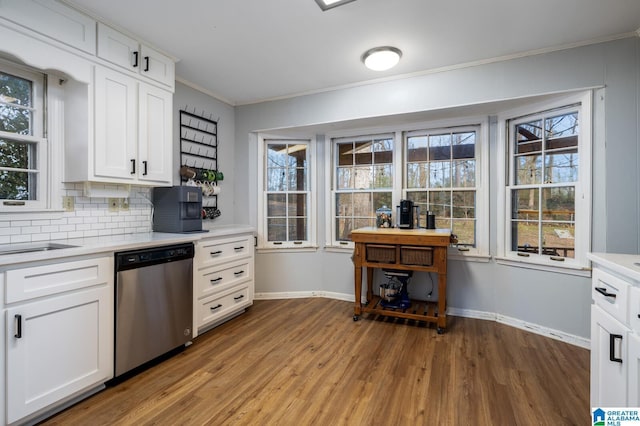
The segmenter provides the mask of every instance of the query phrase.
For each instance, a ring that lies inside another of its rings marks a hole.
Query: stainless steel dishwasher
[[[116,282],[115,291],[115,378],[189,342],[192,336],[193,306],[192,271],[194,252],[194,245],[190,243],[115,253]]]

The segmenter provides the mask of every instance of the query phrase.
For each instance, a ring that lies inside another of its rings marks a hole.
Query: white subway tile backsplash
[[[115,235],[148,232],[152,230],[151,217],[150,188],[136,187],[132,188],[127,211],[110,212],[108,206],[108,200],[103,198],[90,198],[83,195],[83,184],[66,183],[62,185],[61,195],[74,197],[74,211],[53,215],[51,219],[23,220],[0,220],[0,244],[17,243],[71,238],[92,237],[104,235]],[[106,188],[114,189],[119,187],[112,185],[102,185]]]

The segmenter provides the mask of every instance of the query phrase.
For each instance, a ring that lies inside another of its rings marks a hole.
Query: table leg
[[[373,299],[373,282],[374,268],[370,267],[367,267],[367,303],[371,302]]]
[[[361,313],[362,306],[361,304],[362,282],[362,267],[356,262],[354,266],[355,274],[354,278],[355,288],[355,293],[354,316],[354,320],[357,320],[357,318]]]
[[[438,275],[438,309],[437,330],[439,334],[443,333],[446,326],[446,278],[447,280],[446,274],[440,273]]]

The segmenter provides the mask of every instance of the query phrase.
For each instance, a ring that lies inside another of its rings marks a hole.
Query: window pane
[[[571,113],[545,119],[545,138],[548,140],[546,146],[547,150],[567,148],[568,147],[578,147],[578,141],[579,128],[578,123],[578,116],[577,112]]]
[[[286,191],[286,183],[287,173],[285,168],[267,168],[267,174],[266,191]]]
[[[286,194],[267,194],[267,217],[286,217],[286,207],[285,209],[286,201]]]
[[[338,165],[341,166],[353,165],[353,143],[349,142],[350,143],[341,143],[337,144],[338,150]]]
[[[28,108],[33,106],[32,99],[32,82],[28,80],[4,73],[0,72],[0,118],[0,130],[3,131],[27,135],[32,133],[30,125],[32,121],[32,111]]]
[[[436,219],[443,218],[447,218],[447,219],[451,217],[451,193],[448,191],[433,191],[429,193],[429,205],[428,207],[431,212],[435,213]],[[445,225],[444,228],[448,228],[448,222],[446,227]]]
[[[539,227],[537,221],[512,221],[512,250],[531,253],[538,253],[539,249],[538,243],[539,239]]]
[[[34,143],[29,143],[0,139],[0,167],[8,167],[28,170],[29,169],[36,169],[36,151],[37,145]]]
[[[350,241],[350,234],[353,229],[353,218],[336,218],[336,240],[341,241]]]
[[[430,174],[429,187],[432,188],[446,188],[450,186],[451,172],[451,163],[448,161],[438,161],[436,162],[430,162],[429,165]]]
[[[351,168],[339,167],[337,173],[337,189],[353,189],[355,183],[353,169]]]
[[[453,162],[453,167],[452,174],[453,172],[452,183],[452,187],[475,187],[475,160],[457,160]]]
[[[475,238],[475,220],[455,220],[455,218],[452,222],[452,233],[458,237],[458,245],[464,245],[475,246],[476,243]]]
[[[374,211],[384,206],[388,207],[392,209],[392,215],[394,214],[392,206],[392,192],[373,192],[373,207]]]
[[[353,193],[354,211],[354,216],[359,217],[369,217],[367,216],[375,217],[375,209],[373,208],[372,199],[371,193]]]
[[[545,183],[553,183],[576,182],[578,179],[578,171],[579,159],[577,150],[572,151],[560,152],[550,154],[545,155]]]
[[[289,183],[288,190],[293,191],[303,191],[307,189],[306,181],[307,183],[306,174],[306,169],[302,168],[289,168],[288,171],[288,178]]]
[[[515,185],[536,184],[541,183],[542,171],[542,155],[528,155],[526,156],[518,156],[514,158],[515,168]]]
[[[289,241],[298,241],[307,240],[307,228],[306,224],[307,222],[305,218],[290,218],[289,221]]]
[[[355,150],[355,164],[357,165],[368,164],[372,164],[373,160],[372,149],[372,142],[358,142],[354,144]]]
[[[548,255],[575,258],[575,227],[573,224],[561,223],[543,223],[542,227],[543,237],[543,254]]]
[[[288,194],[288,217],[306,217],[307,215],[306,194]]]
[[[427,172],[428,163],[408,163],[407,166],[407,188],[426,188],[427,184],[428,170]]]
[[[354,177],[353,181],[354,185],[354,189],[369,189],[373,188],[373,170],[371,166],[367,167],[356,167],[354,170]]]
[[[287,148],[286,144],[268,144],[267,153],[267,167],[278,167],[283,168],[287,166]]]
[[[456,218],[473,219],[476,217],[475,212],[475,191],[454,191],[452,195],[453,217]]]
[[[539,189],[535,188],[530,189],[514,190],[512,192],[512,219],[518,219],[531,220],[535,221],[539,220]]]
[[[543,220],[566,221],[575,221],[575,187],[556,187],[554,188],[545,188],[542,190]]]
[[[540,152],[542,149],[542,124],[541,120],[536,120],[531,122],[517,125],[515,129],[516,135],[516,140],[515,153],[518,154],[523,153]]]
[[[12,171],[0,171],[0,199],[9,200],[37,200],[37,181],[38,177],[37,173],[32,173]]]
[[[429,148],[430,146],[429,154],[429,161],[445,160],[449,160],[451,157],[451,140],[452,138],[450,134],[443,134],[441,135],[431,135],[429,138]]]
[[[357,229],[367,227],[373,227],[375,224],[375,218],[355,218],[354,221],[354,225],[355,229]]]
[[[374,152],[374,164],[392,164],[393,160],[393,139],[382,139],[380,140],[375,140],[372,148]]]
[[[267,219],[267,225],[268,241],[286,241],[286,218],[279,218],[277,219]]]
[[[392,188],[393,184],[393,172],[392,165],[378,165],[374,167],[374,188]]]
[[[428,161],[427,140],[428,140],[427,136],[418,136],[414,137],[407,137],[407,162]]]
[[[452,146],[452,158],[457,159],[462,159],[475,158],[475,132],[466,132],[462,133],[454,133],[452,136],[453,145]]]
[[[307,168],[307,144],[290,144],[287,151],[288,153],[288,166],[291,168]]]
[[[349,216],[349,217],[353,216],[353,193],[337,193],[336,196],[336,216]]]

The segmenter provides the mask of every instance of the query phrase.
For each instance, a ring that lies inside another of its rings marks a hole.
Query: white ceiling
[[[396,78],[508,57],[539,52],[627,36],[640,29],[640,0],[445,0],[360,0],[323,12],[313,0],[64,0],[104,21],[138,36],[178,59],[176,74],[179,80],[190,83],[233,105],[238,105],[362,84],[383,79]],[[359,58],[365,50],[382,45],[392,45],[404,51],[400,64],[392,70],[377,73],[366,69]]]

